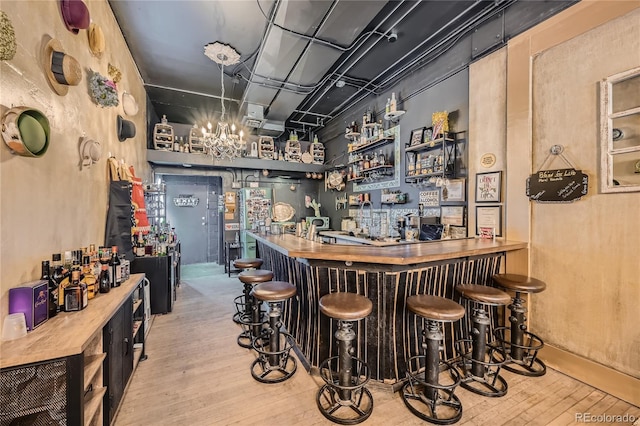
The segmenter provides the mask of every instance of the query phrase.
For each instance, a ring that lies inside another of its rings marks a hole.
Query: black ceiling
[[[424,67],[464,39],[475,35],[471,48],[458,55],[454,62],[469,62],[505,44],[507,40],[575,3],[575,1],[481,0],[455,1],[285,0],[167,1],[109,0],[139,70],[157,116],[166,114],[170,122],[201,125],[219,119],[221,108],[220,66],[203,55],[205,44],[217,41],[231,45],[240,55],[241,63],[224,67],[225,105],[229,117],[239,123],[257,109],[265,129],[277,135],[281,124],[295,128],[310,128],[325,123],[360,100],[386,92],[407,74]],[[345,82],[343,87],[335,86],[338,81]]]

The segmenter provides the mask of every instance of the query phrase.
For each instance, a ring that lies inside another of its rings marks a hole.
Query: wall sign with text
[[[526,194],[532,201],[543,203],[569,203],[578,200],[587,194],[588,190],[588,176],[581,171],[571,168],[565,169],[541,170],[532,175],[527,179]]]

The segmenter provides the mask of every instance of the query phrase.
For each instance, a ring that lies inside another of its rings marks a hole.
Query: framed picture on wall
[[[423,136],[425,128],[423,127],[411,131],[410,146],[418,145],[422,143],[423,141]]]
[[[465,192],[466,187],[465,183],[465,179],[452,179],[448,180],[448,184],[442,187],[441,196],[442,202],[461,202],[465,201]]]
[[[482,236],[491,233],[492,237],[497,236],[502,236],[502,206],[476,206],[476,235]]]
[[[497,172],[479,173],[476,176],[476,186],[475,201],[478,203],[497,203],[501,202],[501,171],[495,171]]]
[[[464,206],[441,206],[441,224],[459,226],[465,226],[464,213]]]

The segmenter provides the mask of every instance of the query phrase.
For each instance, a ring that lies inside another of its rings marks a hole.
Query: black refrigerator
[[[172,311],[174,301],[176,300],[176,288],[178,284],[178,251],[171,251],[165,256],[136,257],[131,264],[131,273],[144,273],[150,282],[150,304],[151,314],[164,314]]]

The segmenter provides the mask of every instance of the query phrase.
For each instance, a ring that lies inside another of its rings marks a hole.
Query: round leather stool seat
[[[407,305],[410,311],[420,316],[431,320],[451,322],[462,318],[465,314],[465,309],[459,304],[451,300],[441,297],[421,294],[408,297],[407,300]]]
[[[262,283],[273,280],[273,272],[266,270],[248,270],[240,273],[238,275],[239,280],[243,283],[248,284],[255,284]]]
[[[531,293],[536,293],[544,291],[546,288],[546,283],[538,279],[518,274],[497,274],[492,276],[492,278],[499,286],[512,291]]]
[[[461,284],[455,286],[455,289],[464,297],[473,301],[491,305],[507,305],[511,300],[511,296],[503,291],[490,286],[471,284]]]
[[[334,293],[323,296],[319,301],[319,305],[320,311],[329,317],[346,321],[354,321],[362,319],[368,316],[372,311],[372,302],[367,297],[353,293],[344,292],[342,293]]]
[[[263,265],[263,260],[259,258],[242,258],[234,260],[234,267],[238,269],[260,268],[259,267]]]
[[[281,281],[267,281],[252,287],[251,295],[260,300],[270,302],[276,302],[285,300],[293,297],[296,293],[296,287],[287,282]]]

